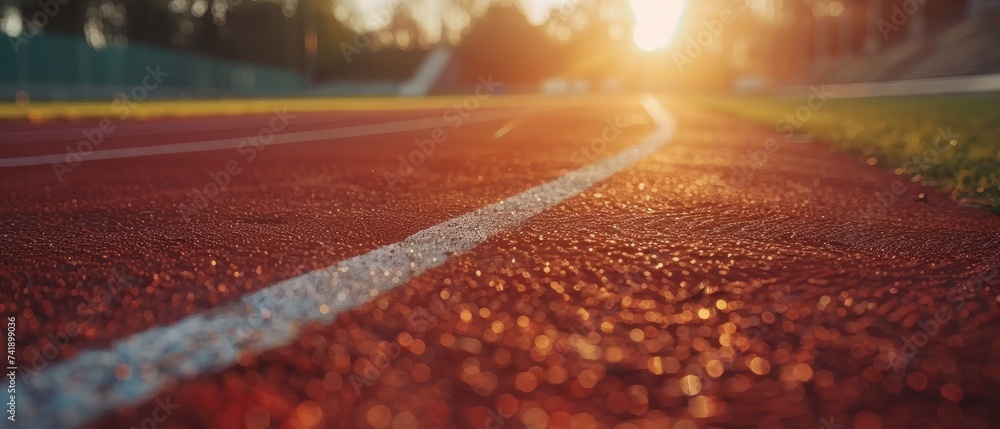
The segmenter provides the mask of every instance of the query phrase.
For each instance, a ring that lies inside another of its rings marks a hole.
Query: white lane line
[[[514,129],[526,122],[526,118],[520,117],[521,118],[516,118],[505,125],[496,131],[493,136],[493,140],[498,140]]]
[[[120,124],[112,124],[116,128],[108,137],[133,137],[166,134],[176,134],[209,131],[250,130],[261,127],[256,121],[268,121],[273,114],[256,114],[254,115],[231,116],[212,118],[191,118],[183,120],[160,120],[144,122],[131,122]],[[86,138],[83,132],[99,129],[99,121],[87,127],[33,129],[29,131],[0,132],[0,145],[32,143],[65,142],[75,143]],[[349,122],[358,119],[358,116],[315,116],[310,114],[308,118],[299,117],[295,121],[295,125],[330,124]],[[391,111],[392,115],[382,118],[387,121],[419,118],[414,112]],[[338,114],[343,112],[332,112]]]
[[[490,110],[473,113],[467,119],[457,115],[448,120],[441,116],[358,126],[276,134],[270,142],[257,141],[258,144],[267,146],[368,136],[438,128],[452,129],[460,118],[461,120],[459,127],[468,124],[494,121],[560,110],[565,108],[545,108],[541,109]],[[250,136],[233,138],[139,147],[98,150],[93,151],[82,160],[87,161],[197,152],[238,148],[240,144],[246,141]],[[0,168],[52,164],[67,161],[67,152],[54,154],[11,158],[0,158]],[[264,120],[261,128],[268,123]]]
[[[244,353],[258,353],[289,344],[298,338],[303,327],[310,323],[330,324],[339,313],[350,310],[461,253],[471,250],[490,237],[566,200],[641,160],[666,144],[674,135],[675,121],[652,96],[643,99],[644,105],[659,127],[638,144],[609,158],[582,168],[502,201],[444,222],[417,233],[404,240],[343,261],[333,266],[280,282],[242,298],[238,302],[187,318],[175,324],[153,328],[124,338],[106,350],[87,350],[71,359],[54,365],[20,384],[23,417],[28,427],[45,428],[75,427],[116,408],[147,401],[173,381],[219,371],[230,366]],[[132,378],[116,380],[115,367],[122,363],[131,367]],[[324,304],[329,307],[325,314],[319,307]]]

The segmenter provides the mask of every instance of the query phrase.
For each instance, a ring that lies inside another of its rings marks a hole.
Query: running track
[[[666,427],[991,427],[999,420],[1000,346],[996,289],[1000,219],[986,212],[958,207],[944,196],[816,143],[786,142],[749,171],[745,162],[773,133],[666,97],[618,96],[490,105],[470,111],[414,108],[359,112],[313,112],[116,122],[106,134],[99,119],[45,124],[0,123],[0,234],[5,293],[3,313],[17,316],[20,359],[18,424],[24,427],[274,427],[534,427],[599,428]],[[65,156],[84,136],[92,136],[92,153]]]

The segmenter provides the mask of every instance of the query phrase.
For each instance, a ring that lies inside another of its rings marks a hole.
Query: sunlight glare
[[[366,0],[364,1],[351,1],[345,3],[351,12],[355,29],[367,31],[376,31],[384,29],[391,24],[391,17],[398,9],[399,2],[392,0]]]
[[[635,45],[645,51],[654,51],[664,49],[670,46],[677,34],[688,0],[630,0],[635,23],[633,37]]]
[[[571,11],[580,5],[580,0],[520,0],[519,5],[522,12],[530,23],[534,25],[541,25],[546,23],[554,13],[558,13]]]
[[[434,44],[446,34],[450,42],[456,43],[474,18],[482,16],[491,5],[508,3],[503,0],[467,0],[463,3],[452,0],[339,0],[334,8],[336,17],[356,31],[376,32],[393,26],[395,12],[406,13],[418,25],[418,39]],[[636,46],[645,51],[654,51],[668,48],[678,33],[685,10],[689,0],[627,0],[634,20],[633,40]],[[576,14],[579,8],[595,4],[579,0],[513,0],[530,24],[538,26],[554,20],[564,20]]]

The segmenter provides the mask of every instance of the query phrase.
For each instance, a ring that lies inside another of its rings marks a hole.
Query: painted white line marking
[[[399,95],[406,97],[411,97],[426,96],[437,81],[451,60],[452,56],[451,50],[446,48],[434,48],[427,56],[411,80],[400,86]]]
[[[230,366],[244,353],[258,353],[289,344],[298,338],[303,327],[309,323],[330,324],[339,313],[350,310],[461,253],[471,250],[490,237],[566,200],[641,160],[666,144],[675,133],[675,121],[652,96],[642,102],[659,127],[638,144],[612,157],[577,170],[500,202],[444,222],[415,234],[404,240],[343,261],[333,266],[280,282],[242,298],[238,302],[192,316],[172,325],[153,328],[122,339],[109,350],[88,350],[67,361],[56,364],[20,384],[23,418],[29,427],[44,428],[75,427],[116,408],[148,400],[173,381],[218,371]],[[115,367],[122,363],[133,369],[131,378],[121,381],[115,378]],[[323,303],[330,309],[324,314],[319,308]]]
[[[493,136],[494,140],[498,140],[514,129],[523,124],[526,120],[526,118],[522,117],[521,118],[517,118],[511,121],[496,131]]]
[[[118,124],[119,119],[113,119],[114,131],[107,137],[133,137],[164,134],[178,134],[209,131],[252,130],[260,127],[259,122],[270,120],[271,114],[264,114],[205,118],[195,117],[182,120],[160,120],[144,122],[129,122]],[[95,122],[85,128],[77,126],[62,128],[50,127],[25,131],[0,132],[0,145],[31,143],[66,142],[73,144],[86,138],[83,132],[99,129],[99,122]],[[301,116],[294,121],[296,125],[328,124],[347,123],[360,118],[360,116],[349,116],[343,112],[332,112],[346,115],[316,116],[310,114],[308,118]],[[393,111],[383,119],[387,121],[411,119],[420,117],[413,112]]]
[[[259,144],[267,146],[368,136],[438,128],[451,129],[455,122],[447,122],[443,116],[356,126],[350,127],[276,134],[272,140],[268,143],[258,141]],[[93,151],[83,159],[87,161],[197,152],[230,149],[236,149],[251,136],[244,136],[235,138],[161,145],[100,150]],[[507,119],[559,110],[548,108],[549,109],[515,110],[490,110],[477,112],[466,118],[462,118],[462,125]],[[0,168],[52,164],[67,161],[67,152],[56,154],[0,159]],[[266,125],[266,120],[261,123]]]

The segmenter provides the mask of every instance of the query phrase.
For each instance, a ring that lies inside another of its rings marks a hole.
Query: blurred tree
[[[558,65],[565,53],[558,50],[553,39],[547,36],[543,28],[531,25],[519,10],[511,6],[494,6],[475,24],[460,46],[456,47],[456,58],[463,66],[463,78],[468,81],[474,81],[480,76],[493,75],[496,80],[508,82],[533,82],[545,77],[559,74]]]

